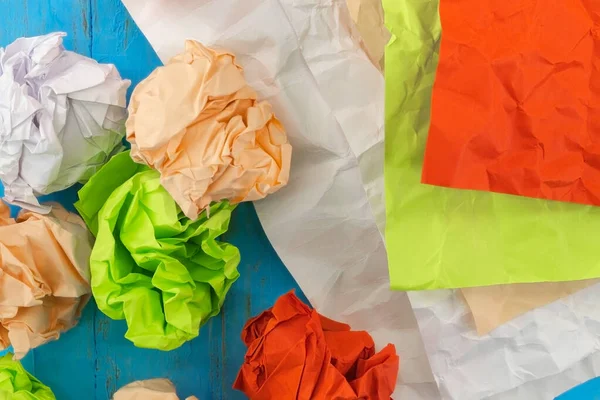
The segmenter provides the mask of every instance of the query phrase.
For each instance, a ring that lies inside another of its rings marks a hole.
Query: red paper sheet
[[[530,0],[440,0],[442,35],[440,59],[434,87],[431,121],[422,177],[423,183],[456,188],[483,190],[600,206],[600,0],[557,0],[550,2]]]

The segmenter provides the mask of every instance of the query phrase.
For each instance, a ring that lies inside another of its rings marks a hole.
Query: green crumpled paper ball
[[[13,360],[13,354],[8,353],[0,358],[0,399],[5,400],[57,400],[51,389],[42,383],[33,376],[27,372],[19,361]]]
[[[218,241],[218,237],[227,231],[232,211],[235,207],[224,201],[211,206],[209,219],[203,212],[195,222],[185,217],[173,199],[161,185],[159,172],[133,162],[128,151],[115,156],[96,173],[78,193],[79,199],[75,206],[96,238],[90,260],[92,292],[99,309],[113,320],[125,319],[129,328],[125,336],[138,347],[171,350],[198,336],[200,327],[219,312],[228,291],[239,275],[237,268],[240,261],[239,250],[233,245]]]

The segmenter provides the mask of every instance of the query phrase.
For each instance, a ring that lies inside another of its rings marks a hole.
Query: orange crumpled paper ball
[[[295,399],[328,400],[348,400],[352,399],[373,400],[389,399],[394,390],[399,368],[399,360],[394,345],[388,344],[380,353],[375,353],[373,340],[366,331],[351,331],[348,325],[327,319],[300,301],[291,291],[280,297],[272,308],[249,320],[243,330],[242,339],[248,347],[244,362],[233,387],[243,392],[252,400],[276,399],[281,400]]]
[[[232,54],[207,48],[195,41],[187,40],[184,53],[173,58],[164,66],[158,68],[134,89],[129,107],[129,117],[126,123],[127,139],[131,144],[131,156],[136,162],[144,163],[160,172],[162,184],[175,200],[187,217],[193,220],[213,202],[228,199],[232,204],[262,199],[288,183],[292,149],[282,124],[276,119],[269,103],[258,101],[256,92],[246,84],[242,68],[236,64]]]
[[[89,262],[92,246],[92,237],[80,217],[67,211],[58,204],[53,204],[51,214],[43,215],[32,212],[22,211],[16,220],[10,218],[10,208],[0,201],[0,350],[13,346],[15,359],[21,359],[29,350],[52,340],[58,339],[61,333],[73,327],[76,323],[91,294]]]

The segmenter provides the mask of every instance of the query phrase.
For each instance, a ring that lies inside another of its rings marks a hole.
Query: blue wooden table
[[[246,320],[271,306],[277,297],[294,288],[300,293],[295,282],[277,256],[265,235],[251,204],[241,204],[235,213],[225,240],[238,246],[241,252],[240,278],[230,291],[221,314],[208,322],[197,339],[172,352],[163,352],[136,348],[124,338],[126,327],[124,321],[112,321],[98,311],[93,301],[88,305],[78,326],[62,336],[60,340],[46,345],[29,354],[23,362],[27,369],[53,389],[59,400],[108,400],[116,389],[132,381],[157,377],[167,377],[175,383],[181,396],[195,395],[202,399],[244,399],[244,395],[231,389],[245,352],[245,347],[240,339],[240,333]],[[65,31],[69,35],[65,40],[66,48],[96,59],[100,62],[115,64],[123,77],[132,80],[132,87],[161,64],[158,58],[119,0],[0,0],[0,46],[4,47],[18,37],[40,35],[55,31]],[[72,210],[76,195],[76,188],[49,197],[60,202]]]

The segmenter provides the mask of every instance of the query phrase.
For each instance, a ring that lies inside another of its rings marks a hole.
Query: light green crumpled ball
[[[5,400],[57,400],[50,388],[42,383],[33,376],[27,372],[19,361],[13,360],[13,354],[9,353],[0,358],[0,399]]]
[[[219,312],[228,291],[239,275],[237,268],[240,261],[239,250],[233,245],[219,241],[218,237],[227,231],[232,211],[235,207],[224,201],[211,206],[209,219],[203,212],[195,222],[185,217],[173,199],[161,185],[159,172],[133,162],[128,151],[115,156],[93,176],[79,192],[79,200],[75,206],[96,238],[90,261],[92,292],[100,310],[112,319],[125,319],[129,328],[125,337],[139,347],[171,350],[198,336],[200,327]]]

